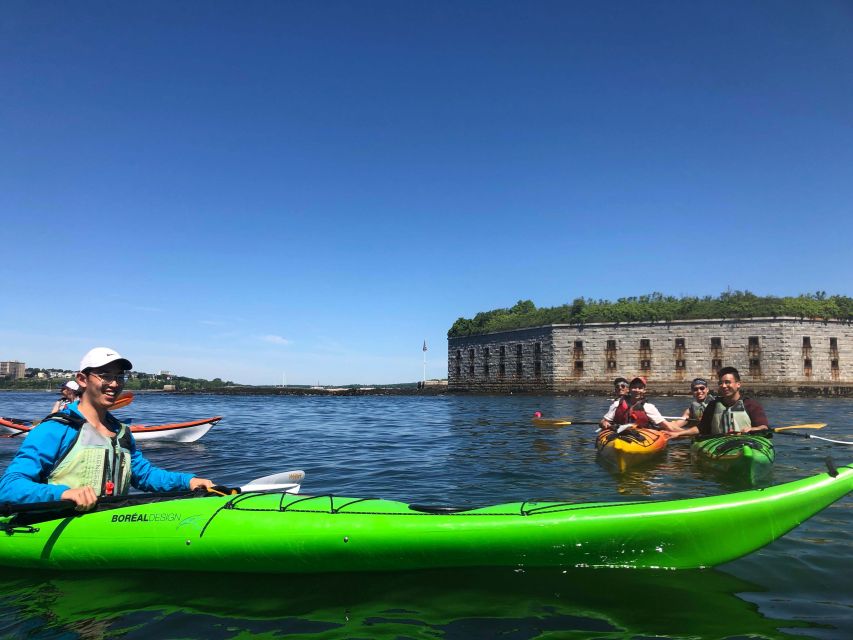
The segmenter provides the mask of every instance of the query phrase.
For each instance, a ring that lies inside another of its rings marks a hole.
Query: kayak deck
[[[691,452],[697,464],[723,476],[732,481],[743,481],[751,485],[759,484],[770,476],[775,458],[775,449],[773,444],[768,438],[751,434],[729,434],[695,440],[691,446]]]

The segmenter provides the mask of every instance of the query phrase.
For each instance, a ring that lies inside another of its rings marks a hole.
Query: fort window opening
[[[749,374],[754,376],[761,375],[761,364],[759,358],[749,358]]]
[[[681,350],[685,349],[685,338],[675,338],[675,348],[677,349],[681,349]]]

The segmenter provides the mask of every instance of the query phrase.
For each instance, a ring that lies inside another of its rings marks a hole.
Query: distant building
[[[24,378],[26,368],[25,363],[16,361],[0,361],[0,377],[6,377],[16,379]]]
[[[450,390],[513,391],[567,391],[589,389],[606,389],[615,377],[645,376],[658,389],[672,388],[686,390],[688,382],[696,377],[714,378],[717,371],[726,365],[738,368],[744,382],[752,387],[787,388],[823,386],[850,391],[853,386],[853,324],[844,321],[785,318],[683,320],[667,322],[597,323],[582,325],[557,324],[448,339],[448,380]]]

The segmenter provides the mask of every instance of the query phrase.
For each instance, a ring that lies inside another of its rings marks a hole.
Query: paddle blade
[[[305,478],[305,472],[301,470],[291,470],[251,480],[246,486],[261,485],[270,485],[288,483],[299,483]]]
[[[779,427],[773,429],[774,432],[778,432],[787,430],[792,429],[821,429],[827,426],[827,423],[812,423],[810,424],[804,424]]]
[[[134,397],[133,393],[130,391],[124,391],[116,400],[110,410],[116,410],[128,406],[133,401]]]

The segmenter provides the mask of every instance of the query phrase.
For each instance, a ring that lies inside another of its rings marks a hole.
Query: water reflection
[[[63,629],[92,640],[118,636],[236,638],[244,634],[314,638],[485,637],[545,638],[558,631],[561,637],[623,638],[651,635],[658,637],[730,637],[746,632],[757,638],[788,638],[780,627],[806,627],[803,623],[769,619],[735,594],[762,590],[756,585],[718,571],[647,572],[643,571],[541,571],[469,570],[462,572],[432,572],[314,576],[280,576],[186,575],[170,576],[167,585],[157,575],[100,573],[81,576],[49,576],[37,586],[26,576],[4,575],[1,582],[4,609],[16,609],[17,618],[44,622],[44,630],[29,630],[28,638],[46,638]]]

